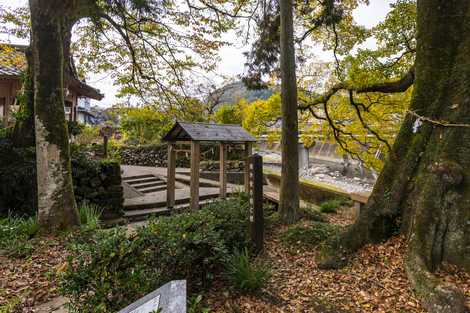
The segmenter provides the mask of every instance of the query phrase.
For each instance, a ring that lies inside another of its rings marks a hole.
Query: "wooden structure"
[[[220,149],[220,177],[219,181],[220,191],[220,197],[225,199],[227,191],[226,162],[228,144],[244,144],[245,148],[245,153],[244,157],[245,165],[244,188],[246,193],[250,193],[250,162],[249,158],[252,152],[252,143],[257,140],[239,125],[231,125],[200,123],[194,123],[176,122],[172,128],[161,140],[168,142],[167,186],[167,204],[168,208],[173,208],[175,204],[175,182],[176,160],[176,143],[191,144],[191,162],[190,197],[190,207],[193,209],[199,209],[199,179],[200,145],[201,142],[215,142],[219,143]]]
[[[21,88],[21,77],[27,66],[26,57],[26,51],[29,46],[19,45],[0,44],[0,118],[7,127],[13,108],[17,105],[16,97]],[[66,115],[66,119],[70,121],[77,121],[77,106],[79,98],[89,98],[97,100],[103,99],[104,95],[97,90],[79,79],[72,57],[70,58],[67,70],[65,72],[65,79],[66,85],[64,109]]]

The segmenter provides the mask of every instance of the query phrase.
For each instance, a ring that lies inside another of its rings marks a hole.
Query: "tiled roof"
[[[204,141],[233,142],[254,142],[257,140],[248,133],[245,129],[238,125],[211,124],[207,123],[194,123],[176,122],[172,129],[163,137],[163,141],[179,141],[183,140]]]
[[[25,46],[11,45],[4,44],[0,44],[0,76],[13,77],[19,77],[25,68],[26,66],[26,59],[24,54]]]
[[[27,64],[25,54],[25,52],[28,46],[4,44],[0,43],[0,77],[11,77],[15,78],[19,77],[26,68]],[[79,79],[71,57],[69,64],[69,74],[65,77],[67,82],[68,88],[77,92],[79,95],[91,98],[96,100],[100,100],[105,96],[98,90],[88,85]]]

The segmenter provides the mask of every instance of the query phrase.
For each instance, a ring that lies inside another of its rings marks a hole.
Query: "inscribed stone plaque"
[[[186,313],[186,280],[179,280],[177,281],[172,281],[164,285],[156,290],[133,303],[127,307],[119,311],[118,313],[151,313],[155,312],[162,313]]]

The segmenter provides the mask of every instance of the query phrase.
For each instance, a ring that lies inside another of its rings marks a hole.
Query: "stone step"
[[[127,181],[127,180],[131,180],[145,178],[151,178],[155,177],[154,175],[150,174],[144,174],[140,175],[135,175],[122,177],[122,180]]]
[[[185,210],[189,209],[189,203],[184,203],[177,205],[173,209],[169,209],[165,207],[161,207],[145,209],[137,210],[125,211],[124,216],[130,223],[135,222],[142,221],[147,219],[151,216],[158,216],[169,215],[173,213],[179,213]],[[206,205],[215,199],[207,199],[200,202],[200,206]]]
[[[132,222],[144,220],[148,218],[148,217],[152,215],[154,216],[169,215],[172,211],[165,207],[160,207],[158,208],[152,208],[137,210],[126,211],[124,212],[124,216],[127,220]]]
[[[150,177],[138,178],[135,178],[131,180],[124,180],[124,182],[132,186],[133,186],[136,184],[147,183],[152,182],[163,181],[158,178],[154,176]]]
[[[124,206],[124,211],[140,210],[152,208],[159,208],[166,207],[166,197],[165,197],[160,201],[156,201],[134,204],[128,204]],[[201,203],[205,200],[218,198],[219,194],[200,194],[200,198],[199,198]],[[183,198],[179,198],[175,199],[175,205],[185,204],[189,204],[190,198],[188,194],[187,196]],[[228,196],[231,192],[227,192]]]
[[[140,190],[140,188],[154,187],[159,186],[166,186],[166,182],[162,181],[151,181],[153,182],[148,182],[135,184],[131,184],[132,187],[138,190]]]
[[[137,188],[138,191],[142,193],[148,193],[162,191],[167,189],[166,183],[165,185],[161,186],[156,186],[144,188]]]

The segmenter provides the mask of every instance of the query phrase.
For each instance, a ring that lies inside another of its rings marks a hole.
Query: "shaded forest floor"
[[[266,250],[260,258],[269,267],[272,274],[265,288],[257,294],[243,295],[230,289],[224,280],[217,280],[210,289],[203,294],[203,307],[208,308],[210,312],[225,312],[229,313],[246,312],[266,313],[283,312],[309,312],[332,313],[367,312],[424,312],[409,286],[404,267],[404,257],[406,246],[404,238],[397,236],[382,244],[367,246],[360,250],[346,268],[339,270],[319,270],[314,258],[321,251],[320,247],[310,247],[302,244],[288,245],[282,239],[287,227],[276,225],[269,228],[266,235]],[[0,254],[0,308],[12,307],[10,312],[39,312],[33,308],[58,296],[56,273],[60,272],[66,258],[66,251],[63,237],[40,237],[35,240],[36,249],[27,258],[13,258]],[[451,266],[445,266],[437,273],[440,278],[455,284],[465,292],[470,308],[470,274],[462,272]],[[326,214],[329,223],[343,226],[352,222],[346,214]],[[304,220],[299,222],[298,227],[310,223]]]
[[[229,292],[221,285],[215,286],[206,295],[205,303],[210,312],[254,312],[258,313],[291,312],[343,313],[356,312],[414,312],[425,312],[411,290],[404,268],[404,258],[406,250],[406,244],[403,237],[397,236],[380,245],[369,245],[358,251],[348,266],[340,270],[320,270],[314,259],[321,249],[317,247],[304,249],[293,246],[287,246],[281,239],[287,227],[271,227],[267,235],[266,252],[259,258],[270,266],[272,275],[267,285],[258,295],[245,295]],[[455,284],[464,291],[470,308],[470,275],[451,266],[445,266],[436,274],[442,279]],[[334,224],[347,225],[353,221],[344,214],[328,214],[328,221]]]

